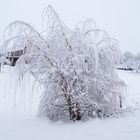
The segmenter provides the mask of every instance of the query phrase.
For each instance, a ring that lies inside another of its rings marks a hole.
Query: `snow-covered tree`
[[[130,52],[126,52],[123,54],[123,58],[124,62],[128,69],[131,68],[131,69],[136,70],[137,73],[140,69],[140,53],[134,54],[133,54]]]
[[[53,120],[79,120],[98,117],[107,117],[114,114],[121,109],[122,105],[124,83],[119,79],[115,69],[115,65],[120,58],[120,53],[117,47],[118,41],[112,38],[104,31],[97,28],[92,20],[86,20],[77,24],[75,28],[72,30],[65,26],[65,25],[59,18],[57,14],[51,6],[48,6],[44,11],[42,15],[43,18],[44,30],[42,33],[37,32],[32,26],[24,22],[18,21],[13,22],[6,28],[5,33],[5,40],[2,48],[13,48],[24,49],[25,53],[21,56],[19,58],[16,64],[16,68],[21,75],[24,75],[24,73],[29,72],[45,87],[45,91],[42,94],[38,114],[39,112],[39,116],[45,116]]]

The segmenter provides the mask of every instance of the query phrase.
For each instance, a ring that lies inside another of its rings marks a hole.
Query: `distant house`
[[[10,66],[15,66],[17,61],[21,55],[24,55],[22,54],[33,52],[39,50],[36,48],[37,49],[30,47],[25,47],[27,46],[23,47],[23,49],[15,48],[13,49],[8,51],[6,55],[6,59],[10,61],[10,65],[9,63]],[[28,59],[26,62],[27,63],[29,63]]]
[[[24,54],[26,51],[26,46],[25,48],[20,50],[16,50],[8,51],[7,55],[6,56],[6,60],[7,58],[10,62],[9,66],[10,65],[11,66],[15,66],[16,63],[20,56]]]

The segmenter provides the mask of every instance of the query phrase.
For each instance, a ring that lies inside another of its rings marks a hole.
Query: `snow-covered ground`
[[[50,122],[49,120],[36,117],[37,108],[39,99],[39,93],[41,89],[34,87],[32,90],[32,77],[28,75],[22,80],[23,83],[27,88],[23,86],[17,89],[14,88],[16,83],[20,84],[21,81],[18,79],[14,81],[10,79],[15,74],[10,74],[3,71],[0,75],[0,140],[140,140],[140,74],[128,72],[119,72],[120,77],[124,80],[127,85],[127,104],[135,109],[135,110],[120,118],[116,118],[100,119],[90,120],[86,122],[80,122],[68,124],[61,122]]]

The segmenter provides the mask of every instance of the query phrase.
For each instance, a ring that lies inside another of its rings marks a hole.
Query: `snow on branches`
[[[65,25],[59,18],[57,14],[51,6],[48,6],[43,12],[42,16],[43,20],[44,30],[42,33],[37,32],[32,26],[24,22],[18,21],[13,22],[6,28],[5,33],[5,40],[3,47],[7,49],[10,45],[11,50],[16,50],[24,49],[24,53],[21,55],[16,63],[16,67],[21,74],[24,74],[25,72],[29,72],[45,87],[45,91],[42,94],[40,101],[39,111],[38,112],[40,116],[44,116],[49,118],[52,120],[84,120],[89,118],[102,117],[107,117],[113,114],[122,107],[122,101],[124,84],[118,77],[115,70],[115,64],[119,61],[120,53],[117,47],[118,41],[112,38],[104,31],[97,28],[92,20],[86,20],[76,25],[75,29],[72,30],[65,26]]]

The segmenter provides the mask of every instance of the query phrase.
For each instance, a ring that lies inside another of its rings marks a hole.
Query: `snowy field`
[[[86,122],[79,122],[70,124],[66,124],[62,122],[50,122],[49,120],[36,117],[37,108],[39,99],[39,93],[41,89],[35,88],[37,87],[32,88],[32,77],[28,75],[25,76],[22,81],[24,86],[21,87],[19,86],[21,81],[18,79],[14,81],[10,78],[14,77],[14,74],[10,74],[6,72],[2,72],[0,75],[0,140],[140,140],[140,74],[128,72],[119,72],[120,77],[124,80],[127,85],[127,105],[133,107],[134,111],[128,113],[127,115],[120,118],[116,118],[100,119],[90,120]],[[13,88],[18,84],[18,89]],[[26,90],[25,88],[26,85]]]

